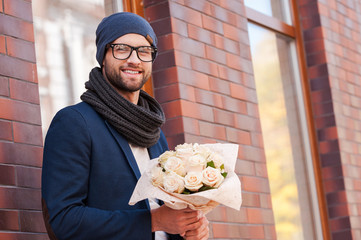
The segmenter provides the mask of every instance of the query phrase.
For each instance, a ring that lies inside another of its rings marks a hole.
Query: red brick
[[[248,176],[242,176],[241,179],[242,186],[244,191],[256,192],[261,193],[270,193],[269,184],[268,179],[264,178]]]
[[[330,206],[342,204],[346,204],[347,202],[346,192],[344,191],[338,191],[340,192],[336,192],[328,193],[326,196],[327,202],[329,207]]]
[[[167,119],[168,119],[180,116],[182,115],[182,112],[181,101],[177,101],[179,100],[175,101],[169,102],[162,104],[162,107],[165,113]]]
[[[194,71],[184,68],[179,68],[177,73],[177,77],[178,77],[180,83],[182,83],[202,89],[207,90],[211,89],[210,88],[209,79],[207,75],[206,74]]]
[[[48,235],[44,233],[40,234],[29,233],[9,232],[0,232],[0,239],[23,240],[49,240],[49,239]]]
[[[259,225],[246,225],[248,226],[242,225],[230,225],[219,223],[213,223],[213,234],[214,238],[225,238],[246,239],[264,239],[264,231],[263,226]]]
[[[0,73],[1,75],[20,79],[31,82],[37,82],[37,80],[36,65],[32,63],[21,60],[4,55],[0,55],[0,62],[2,63],[0,66]]]
[[[179,86],[178,84],[174,84],[161,88],[159,88],[155,89],[155,94],[157,97],[158,102],[161,103],[170,102],[168,101],[176,100],[180,99],[180,95]]]
[[[171,18],[169,17],[170,18],[165,18],[158,21],[152,22],[151,25],[159,41],[159,38],[172,32]],[[147,11],[145,15],[147,16]],[[159,44],[157,45],[160,47],[161,47]]]
[[[224,36],[232,40],[237,41],[239,42],[241,38],[240,34],[241,30],[236,27],[226,23],[224,23],[223,26],[224,32]]]
[[[207,219],[210,221],[222,222],[226,222],[227,221],[226,208],[226,207],[220,205],[214,209],[209,213],[207,215]]]
[[[335,178],[337,179],[324,180],[323,183],[324,186],[324,190],[326,194],[329,193],[339,191],[345,190],[345,183],[343,178]],[[361,182],[360,183],[361,185]]]
[[[241,208],[240,210],[236,210],[231,208],[225,208],[226,217],[226,221],[224,222],[239,223],[248,223],[247,218],[247,212],[246,208]]]
[[[169,6],[170,10],[170,15],[181,20],[189,20],[191,23],[200,27],[202,27],[202,15],[201,13],[197,11],[181,5],[177,4],[171,2]]]
[[[0,118],[10,120],[25,122],[38,125],[41,125],[40,110],[40,106],[38,105],[23,102],[7,99],[1,99],[0,97]]]
[[[183,52],[184,51],[175,51],[174,55],[175,57],[175,61],[177,66],[189,69],[193,68],[192,67],[191,58],[191,54]]]
[[[41,211],[20,211],[20,219],[21,231],[24,232],[33,232],[42,233],[46,232],[46,231],[43,219],[43,215]]]
[[[243,130],[255,132],[261,133],[261,128],[259,119],[254,118],[246,115],[236,114],[235,117],[235,127]]]
[[[228,81],[222,80],[218,78],[210,77],[209,78],[209,87],[211,91],[228,95],[230,94],[230,85]]]
[[[223,31],[223,26],[222,22],[210,16],[204,15],[202,15],[202,20],[203,26],[201,26],[202,28],[216,33],[219,34],[223,35],[224,29]]]
[[[330,230],[334,232],[346,229],[350,229],[351,227],[351,225],[349,217],[347,215],[347,217],[332,219],[330,221]]]
[[[32,6],[31,2],[29,2],[22,0],[4,0],[4,7],[5,13],[22,19],[27,21],[32,22]]]
[[[14,79],[10,79],[10,94],[11,98],[31,103],[39,104],[39,93],[38,84],[34,83],[31,83]]]
[[[157,71],[161,70],[175,66],[176,66],[175,61],[175,55],[174,51],[167,51],[169,52],[161,53],[159,54],[156,59],[153,66],[154,70]]]
[[[258,194],[247,192],[242,192],[242,207],[254,207],[259,208],[261,205],[260,198],[260,194]]]
[[[205,51],[205,44],[195,40],[185,37],[178,35],[173,35],[174,47],[177,50],[179,50],[189,54],[203,58],[206,56]]]
[[[9,82],[8,78],[0,76],[0,96],[4,96],[9,97],[10,95],[9,86]]]
[[[0,164],[0,184],[3,185],[14,185],[16,184],[15,173],[15,167],[13,166],[11,166]],[[1,230],[1,226],[0,228]]]
[[[41,210],[41,193],[40,189],[12,188],[8,188],[1,186],[0,187],[0,208],[15,209],[24,209]]]
[[[229,127],[227,127],[226,130],[227,141],[236,143],[244,145],[251,145],[251,137],[249,132],[244,131],[237,129]]]
[[[171,135],[176,135],[184,133],[184,128],[185,124],[183,124],[183,118],[181,117],[177,117],[175,118],[167,119],[166,123],[162,126],[163,131],[167,133],[167,135],[173,136]]]
[[[220,125],[216,125],[211,123],[200,121],[199,123],[200,135],[202,136],[211,137],[220,140],[226,140],[226,132],[225,127]]]
[[[165,2],[155,5],[146,8],[146,20],[150,22],[155,21],[166,18],[169,18],[170,14],[169,13],[169,4],[166,0]]]
[[[216,62],[220,64],[224,64],[225,63],[227,59],[226,54],[226,52],[220,49],[210,46],[207,45],[206,48],[206,55],[207,59],[212,60],[210,61]]]
[[[177,67],[170,67],[172,68],[167,68],[159,71],[153,72],[153,85],[155,89],[158,88],[171,84],[178,82],[178,80],[176,76],[178,75],[178,71]]]
[[[261,208],[265,208],[272,209],[272,202],[271,195],[269,194],[260,194],[260,204]]]
[[[41,188],[41,168],[30,167],[22,166],[18,166],[16,167],[17,185],[21,187],[37,188]]]
[[[23,143],[35,145],[42,146],[42,131],[41,126],[33,125],[24,123],[14,122],[13,121],[14,141],[14,142],[21,143]]]
[[[319,129],[317,133],[319,141],[332,140],[334,140],[338,138],[337,128],[336,126],[332,126],[332,127],[325,128],[323,129]]]
[[[195,119],[186,117],[183,117],[184,132],[197,135],[200,135],[199,125],[199,121]]]
[[[2,34],[22,39],[30,42],[34,42],[34,37],[33,24],[31,23],[9,15],[0,14],[0,22],[4,23],[0,25],[0,32],[2,32]]]
[[[207,60],[203,58],[199,58],[197,57],[191,56],[191,63],[192,69],[200,72],[208,74],[213,76],[218,77],[218,71],[217,64],[211,61]]]
[[[183,116],[190,117],[201,120],[210,121],[211,123],[214,119],[212,107],[199,104],[193,102],[185,101],[182,100],[181,103],[181,113]]]
[[[43,148],[41,147],[28,145],[20,144],[5,142],[0,142],[0,152],[3,154],[0,154],[0,163],[4,163],[15,164],[30,166],[41,167],[42,165],[42,160]]]
[[[0,12],[1,12],[5,11],[3,9],[3,3],[4,2],[0,1]]]
[[[4,54],[8,53],[6,51],[6,40],[5,36],[0,36],[0,54]]]
[[[241,114],[247,114],[247,104],[244,102],[230,97],[224,96],[222,96],[222,100],[225,111],[226,110],[234,112]]]
[[[349,215],[349,211],[346,203],[342,205],[337,205],[330,207],[328,207],[329,217],[331,219],[342,217],[350,216]]]
[[[193,86],[183,85],[185,84],[180,84],[179,87],[180,94],[180,98],[186,100],[194,102],[196,101],[196,97],[195,88]]]
[[[0,210],[0,228],[1,230],[10,231],[17,231],[20,229],[19,226],[19,216],[18,211],[14,211]]]
[[[0,118],[0,139],[3,140],[13,141],[13,135],[12,126],[11,122],[7,121],[2,121]]]
[[[241,72],[237,70],[231,69],[231,68],[220,65],[218,65],[218,69],[219,75],[220,78],[225,80],[230,81],[237,83],[241,83],[242,79],[242,72]]]
[[[211,6],[213,6],[208,2],[202,1],[184,0],[184,5],[185,5],[198,11],[203,13],[204,14],[210,15],[212,14],[211,10]]]
[[[163,52],[171,50],[175,49],[174,48],[174,43],[173,38],[174,34],[169,34],[162,36],[158,37],[158,50],[159,52]]]
[[[188,30],[187,23],[179,19],[171,17],[171,23],[172,31],[170,32],[176,33],[182,36],[187,37],[188,37]]]
[[[274,224],[274,220],[273,213],[272,209],[253,208],[247,208],[247,213],[248,219],[247,223],[252,224]]]
[[[235,124],[235,114],[231,112],[220,110],[222,109],[216,109],[216,108],[213,110],[214,114],[214,119],[215,123],[216,123],[228,126],[234,126]]]
[[[35,63],[36,62],[35,51],[35,47],[33,42],[30,42],[19,39],[16,39],[11,37],[7,37],[7,47],[8,55],[11,56]]]
[[[331,140],[329,141],[325,141],[319,142],[319,150],[321,154],[325,154],[335,152],[339,152],[340,150],[339,145],[339,141],[337,140]]]
[[[195,40],[211,45],[214,45],[215,43],[215,34],[207,30],[194,25],[189,24],[188,27],[188,37]]]
[[[201,103],[202,104],[212,106],[216,108],[222,108],[223,106],[221,95],[213,93],[212,92],[200,89],[195,89],[195,99],[197,103]]]

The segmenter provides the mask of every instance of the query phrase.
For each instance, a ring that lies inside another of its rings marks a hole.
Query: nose
[[[136,50],[133,50],[131,54],[127,60],[129,62],[133,63],[140,64],[141,60],[138,58]]]

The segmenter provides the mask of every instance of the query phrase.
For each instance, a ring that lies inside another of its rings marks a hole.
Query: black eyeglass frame
[[[127,44],[118,43],[113,44],[108,44],[108,48],[112,48],[112,54],[115,59],[121,60],[125,60],[129,58],[135,49],[138,59],[141,60],[143,62],[154,62],[155,58],[156,58],[158,49],[156,47],[152,46],[142,46],[134,47]],[[119,58],[115,57],[114,51],[114,47],[117,45],[123,45],[129,47],[131,50],[128,57],[124,58]],[[142,60],[139,56],[138,49],[143,47],[149,47],[153,49],[152,55],[152,59],[148,61],[146,61]]]

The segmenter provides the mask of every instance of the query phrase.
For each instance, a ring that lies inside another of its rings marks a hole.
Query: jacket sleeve
[[[91,141],[88,126],[80,113],[70,107],[62,110],[55,116],[47,134],[44,147],[43,167],[42,176],[42,194],[44,211],[48,212],[48,225],[55,234],[56,239],[70,239],[74,240],[79,239],[85,239],[89,240],[94,239],[152,239],[151,226],[151,218],[149,210],[145,209],[123,210],[115,210],[113,211],[94,208],[86,206],[90,165]]]

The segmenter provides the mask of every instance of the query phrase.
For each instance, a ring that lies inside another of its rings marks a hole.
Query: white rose
[[[164,169],[169,172],[174,172],[181,176],[184,176],[185,174],[185,170],[183,162],[180,158],[173,156],[171,157],[169,157],[167,161],[164,164]]]
[[[185,143],[181,145],[177,145],[175,149],[176,151],[176,156],[183,160],[185,163],[189,157],[193,155],[193,149],[192,144],[189,144]]]
[[[220,154],[213,152],[208,156],[207,162],[208,160],[208,162],[213,161],[213,162],[215,166],[215,167],[219,169],[224,163],[223,157]]]
[[[161,165],[163,167],[164,167],[164,163],[168,160],[169,157],[175,156],[176,153],[173,151],[167,151],[165,152],[159,156],[158,161]]]
[[[218,169],[210,167],[208,167],[202,171],[202,176],[203,180],[202,180],[205,185],[210,187],[214,187],[218,188],[221,183],[223,182],[224,178],[221,174],[221,171]]]
[[[200,172],[205,168],[207,163],[206,159],[203,155],[199,154],[197,154],[192,156],[188,159],[187,170],[186,168],[187,172]]]
[[[155,167],[151,170],[151,174],[152,184],[157,187],[159,186],[163,186],[163,180],[165,173],[164,173],[162,168],[160,167]]]
[[[202,145],[200,145],[196,143],[193,146],[194,153],[196,154],[200,154],[204,156],[206,158],[211,154],[211,150],[207,147]]]
[[[202,180],[202,173],[200,172],[188,172],[184,179],[185,185],[183,186],[189,190],[194,192],[199,190],[203,185]]]
[[[182,177],[174,173],[175,172],[171,172],[167,174],[166,174],[163,179],[163,184],[164,188],[167,192],[176,193],[182,193],[184,190],[184,181]]]

